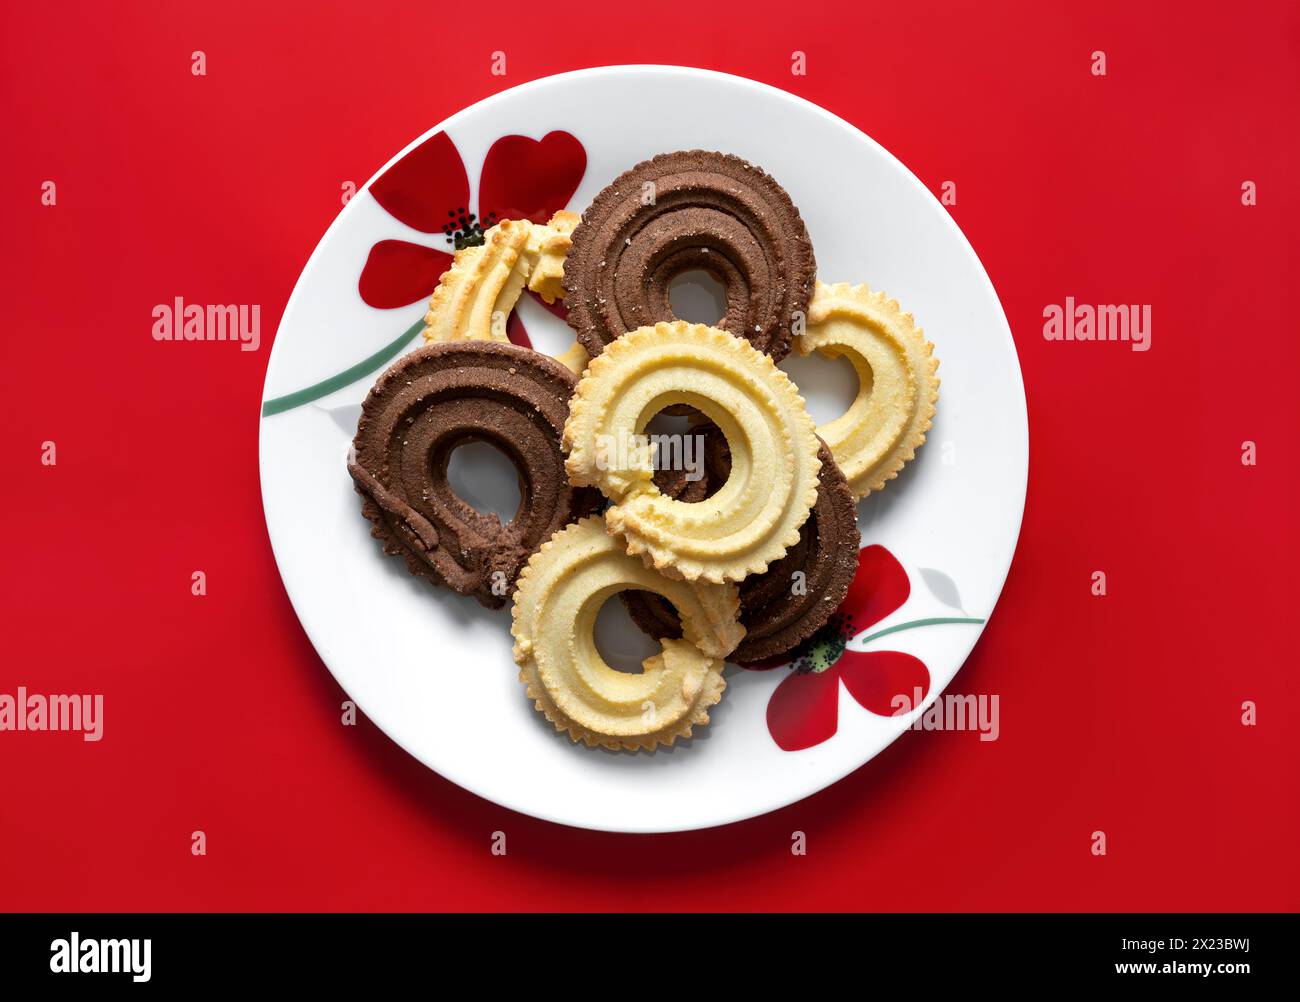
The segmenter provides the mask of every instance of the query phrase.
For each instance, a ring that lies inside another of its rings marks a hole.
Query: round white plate
[[[585,70],[535,81],[484,100],[428,131],[384,168],[438,132],[446,132],[465,164],[473,207],[486,151],[501,136],[570,132],[586,150],[586,169],[568,208],[580,212],[615,175],[659,152],[699,148],[732,152],[768,170],[787,189],[807,224],[823,281],[865,282],[898,298],[935,343],[942,381],[937,418],[926,445],[898,479],[859,506],[863,543],[884,545],[904,567],[912,586],[906,603],[869,630],[939,617],[963,621],[898,632],[849,647],[908,652],[924,661],[932,681],[926,703],[903,716],[882,716],[866,711],[838,681],[838,727],[832,737],[801,751],[783,751],[766,727],[768,699],[788,672],[728,669],[729,686],[710,723],[691,740],[651,755],[588,749],[555,732],[526,699],[511,657],[509,608],[495,612],[415,578],[372,539],[344,463],[360,405],[377,372],[307,402],[261,417],[260,458],[264,507],[275,557],[296,612],[323,661],[362,711],[408,752],[450,780],[505,807],[559,823],[613,831],[656,832],[710,827],[759,815],[816,793],[864,764],[902,733],[954,679],[999,596],[1017,540],[1026,490],[1028,435],[1023,385],[1013,340],[990,279],[948,212],[902,164],[855,127],[798,97],[737,77],[686,68],[635,66]],[[274,341],[263,401],[280,400],[380,353],[400,336],[423,316],[424,304],[379,310],[361,301],[357,280],[375,242],[391,238],[444,249],[447,241],[405,226],[362,189],[348,202],[315,249],[295,287]],[[835,361],[813,359],[784,362],[819,422],[833,416],[852,391]],[[523,320],[538,347],[561,347],[567,327],[532,302],[523,303]],[[605,643],[639,650],[644,640],[631,628],[607,635]]]

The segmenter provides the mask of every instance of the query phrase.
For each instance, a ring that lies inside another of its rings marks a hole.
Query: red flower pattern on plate
[[[430,234],[441,232],[447,248],[458,249],[483,242],[483,229],[501,218],[522,218],[543,222],[568,203],[585,173],[586,153],[580,142],[568,132],[552,131],[539,141],[514,134],[494,141],[486,156],[480,180],[479,201],[485,216],[481,219],[469,211],[469,180],[459,153],[445,132],[428,138],[395,163],[369,186],[369,193],[389,214],[413,229]],[[379,309],[401,308],[428,298],[453,259],[449,250],[391,238],[372,245],[357,286],[364,303]],[[263,402],[263,416],[281,413],[318,400],[383,368],[418,336],[419,322],[369,357],[319,382]],[[516,310],[511,312],[506,331],[509,340],[524,347],[533,347]],[[547,304],[534,295],[535,301],[563,320],[568,316],[562,302]]]
[[[829,624],[796,653],[789,675],[775,688],[767,708],[767,727],[778,746],[787,751],[803,750],[826,741],[837,732],[840,682],[859,704],[871,712],[883,716],[893,716],[916,707],[929,691],[930,677],[926,664],[912,655],[894,651],[848,651],[847,641],[901,608],[911,593],[908,575],[896,558],[882,545],[870,545],[859,550],[858,571],[843,602]],[[745,665],[753,670],[777,667],[783,662],[775,661]]]
[[[421,143],[374,181],[368,191],[390,215],[412,228],[428,234],[442,234],[463,246],[481,238],[481,229],[502,218],[524,218],[541,223],[566,206],[585,174],[586,154],[582,144],[568,132],[552,131],[539,140],[511,134],[494,141],[485,158],[479,184],[479,215],[469,213],[469,181],[462,159],[450,137],[440,132]],[[358,282],[359,294],[368,305],[383,309],[400,308],[430,296],[453,257],[447,250],[392,238],[373,244]],[[515,319],[511,339],[527,337]]]

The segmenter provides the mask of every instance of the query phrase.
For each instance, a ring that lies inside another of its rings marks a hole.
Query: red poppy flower
[[[442,248],[400,240],[382,240],[372,246],[358,283],[360,295],[368,305],[383,309],[400,308],[429,297],[452,259],[451,250],[480,241],[482,230],[500,219],[512,218],[544,223],[556,211],[565,207],[580,183],[586,168],[586,153],[580,142],[568,132],[553,131],[538,141],[519,135],[502,136],[491,146],[484,161],[479,187],[479,213],[469,212],[469,181],[459,153],[446,133],[438,133],[421,143],[374,181],[368,190],[378,203],[399,221],[426,234],[441,234]]]
[[[856,701],[872,713],[887,717],[912,710],[928,692],[931,678],[925,664],[915,656],[895,651],[856,651],[845,648],[848,641],[900,608],[910,595],[910,583],[905,569],[883,546],[873,545],[860,549],[857,574],[835,617],[807,646],[798,652],[789,675],[775,688],[767,708],[767,724],[774,741],[785,751],[796,751],[822,743],[837,733],[841,681]],[[766,663],[745,666],[752,668],[769,668],[777,665]],[[926,625],[940,620],[927,620],[901,626]]]
[[[387,212],[413,229],[433,235],[441,232],[441,247],[396,240],[382,240],[372,246],[358,282],[359,293],[366,304],[383,310],[404,307],[429,297],[452,260],[452,250],[482,242],[482,231],[499,219],[510,218],[544,222],[568,203],[585,173],[586,153],[580,142],[569,133],[554,130],[539,141],[512,134],[495,141],[486,155],[479,185],[480,217],[469,211],[469,181],[458,151],[446,133],[438,133],[419,145],[377,178],[367,190]],[[263,403],[263,416],[281,413],[322,398],[381,369],[418,336],[419,323],[365,359],[321,381]],[[524,347],[533,347],[516,310],[511,312],[506,331],[509,340]],[[537,296],[536,301],[563,320],[568,315],[562,303],[546,304]]]

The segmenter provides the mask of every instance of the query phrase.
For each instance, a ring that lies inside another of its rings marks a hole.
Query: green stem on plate
[[[398,337],[375,353],[352,366],[322,381],[292,393],[265,401],[262,410],[263,417],[286,411],[321,398],[355,382],[381,368],[400,353],[405,346],[423,330],[425,323],[423,317]]]
[[[883,629],[861,639],[858,643],[863,644],[890,634],[910,629],[924,626],[948,624],[982,624],[986,620],[977,618],[938,617],[915,620],[902,623]]]

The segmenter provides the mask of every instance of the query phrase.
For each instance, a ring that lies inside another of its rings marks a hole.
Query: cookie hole
[[[521,506],[522,496],[519,474],[512,460],[493,445],[482,441],[470,441],[456,447],[448,458],[447,481],[455,495],[480,514],[495,515],[504,523],[513,519]]]
[[[849,409],[859,392],[859,376],[851,362],[845,356],[831,357],[818,352],[805,356],[792,352],[779,365],[796,384],[805,401],[809,413],[815,423],[821,425],[840,417]],[[863,387],[865,397],[870,395],[871,384]]]
[[[727,313],[726,289],[711,275],[701,270],[691,270],[682,273],[674,278],[669,287],[669,304],[673,314],[677,319],[693,323],[716,325]]]
[[[725,477],[708,477],[706,440],[695,424],[704,416],[693,408],[683,405],[673,408],[673,413],[661,412],[652,417],[642,432],[659,443],[655,457],[656,485],[685,503],[697,503],[710,497],[720,488]]]
[[[551,310],[532,294],[524,293],[518,300],[515,311],[526,330],[532,349],[556,357],[571,348],[574,343],[574,333],[563,319]]]
[[[594,629],[594,640],[598,652],[607,665],[617,671],[630,674],[643,674],[643,660],[660,653],[660,645],[637,627],[616,594],[605,602],[598,613]]]

